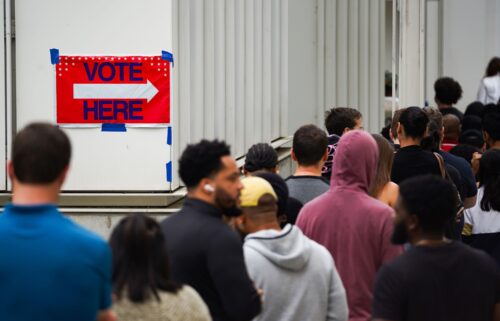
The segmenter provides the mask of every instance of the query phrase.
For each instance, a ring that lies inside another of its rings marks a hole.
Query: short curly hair
[[[457,103],[461,99],[463,91],[459,83],[452,78],[448,77],[439,78],[434,84],[435,97],[439,102],[452,105]]]
[[[339,107],[335,108],[332,108],[325,113],[325,127],[330,135],[334,134],[340,137],[346,127],[352,129],[356,126],[356,120],[362,118],[362,114],[357,110],[353,108],[345,107]]]
[[[196,144],[189,144],[182,154],[179,160],[179,175],[187,188],[192,188],[198,185],[203,178],[207,178],[213,176],[223,168],[222,157],[230,155],[230,147],[223,141],[214,140],[214,141],[202,140]]]

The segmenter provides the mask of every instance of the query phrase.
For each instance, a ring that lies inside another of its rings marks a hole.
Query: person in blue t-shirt
[[[92,233],[80,227],[62,215],[56,207],[60,190],[67,174],[71,153],[70,140],[60,129],[53,125],[42,123],[34,123],[21,130],[15,137],[12,148],[11,159],[8,164],[8,173],[13,186],[12,203],[6,205],[0,220],[0,320],[31,321],[61,321],[65,320],[80,321],[113,321],[117,318],[110,309],[112,301],[111,292],[111,252],[106,242]]]

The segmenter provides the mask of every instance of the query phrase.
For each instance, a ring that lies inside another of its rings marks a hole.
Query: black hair
[[[400,196],[404,207],[410,215],[416,215],[419,221],[419,225],[423,232],[436,235],[443,234],[448,223],[456,214],[457,194],[452,184],[448,181],[436,175],[424,175],[410,178],[400,184]]]
[[[494,76],[500,73],[500,57],[493,57],[488,63],[486,71],[485,76],[488,77]]]
[[[424,113],[428,116],[429,120],[427,127],[427,135],[421,142],[421,147],[426,150],[434,152],[438,152],[440,147],[441,138],[440,133],[443,126],[443,117],[437,108],[430,107],[423,108]]]
[[[463,118],[462,122],[461,131],[471,130],[470,129],[482,131],[482,118],[478,116],[472,115],[468,115]]]
[[[424,112],[420,107],[407,107],[401,114],[399,118],[399,123],[403,126],[405,134],[409,137],[417,139],[422,138],[425,134],[429,120],[428,116]]]
[[[244,169],[248,172],[254,172],[260,170],[270,170],[276,167],[278,162],[278,157],[277,153],[272,146],[266,143],[258,143],[251,146],[247,153],[245,160]]]
[[[325,113],[325,127],[330,135],[334,134],[340,136],[342,135],[345,128],[353,129],[356,124],[356,120],[362,118],[362,114],[357,110],[353,108],[343,107],[338,107],[336,108],[332,108]]]
[[[480,202],[480,206],[483,211],[488,211],[492,210],[496,211],[500,211],[500,150],[492,149],[485,152],[480,159],[480,167],[478,175],[480,184],[480,187],[483,187],[483,196]]]
[[[114,294],[121,300],[124,292],[130,301],[140,303],[148,300],[152,293],[159,302],[160,299],[159,290],[174,293],[181,287],[170,278],[169,263],[165,239],[160,227],[157,221],[144,215],[138,214],[133,214],[121,220],[112,232],[109,243],[112,251],[113,265],[112,278]]]
[[[311,125],[305,125],[299,128],[295,133],[293,137],[293,151],[299,164],[300,165],[307,166],[316,165],[322,158],[325,154],[328,144],[328,139],[324,131],[314,125],[310,124]]]
[[[462,96],[462,89],[459,83],[452,78],[448,77],[439,78],[434,84],[435,98],[440,102],[446,104],[452,105],[457,103]]]
[[[69,164],[71,156],[71,145],[68,136],[60,129],[56,126],[46,123],[32,123],[24,128],[15,136],[12,148],[12,162],[15,176],[21,183],[40,184],[46,184],[54,182],[62,173]]]
[[[483,136],[482,131],[473,129],[468,129],[470,130],[463,131],[460,136],[459,139],[459,144],[473,146],[477,148],[482,148],[484,144],[484,140]]]
[[[179,160],[179,175],[187,188],[191,188],[197,186],[201,180],[216,174],[218,172],[223,168],[222,157],[230,155],[230,147],[225,142],[216,140],[212,141],[202,140],[198,143],[188,145],[182,154]]]
[[[450,150],[450,153],[456,156],[460,157],[464,159],[472,166],[472,165],[471,161],[474,153],[482,151],[480,149],[474,146],[470,145],[457,145]]]
[[[492,139],[496,141],[500,140],[500,107],[493,104],[489,104],[485,106],[482,121],[482,125],[483,131],[485,131]]]
[[[473,101],[475,102],[470,103],[467,107],[464,114],[464,117],[471,116],[476,116],[481,118],[483,113],[484,105],[482,102],[478,101]]]

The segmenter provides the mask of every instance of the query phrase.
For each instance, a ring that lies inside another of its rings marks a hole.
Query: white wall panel
[[[286,119],[286,106],[283,99],[287,78],[284,72],[287,48],[281,47],[288,42],[282,39],[288,37],[287,28],[282,27],[287,22],[286,0],[177,0],[178,16],[176,67],[179,75],[178,94],[178,116],[180,125],[175,140],[179,145],[175,159],[188,142],[195,142],[203,138],[210,139],[218,138],[226,140],[232,147],[232,151],[235,156],[242,156],[252,144],[259,142],[269,142],[287,134],[283,119]]]
[[[383,91],[385,64],[385,1],[381,0],[316,0],[317,16],[316,40],[317,74],[311,86],[315,86],[317,96],[315,110],[315,119],[318,125],[323,126],[323,112],[332,107],[351,107],[359,109],[363,114],[365,128],[371,132],[378,132],[383,125]]]

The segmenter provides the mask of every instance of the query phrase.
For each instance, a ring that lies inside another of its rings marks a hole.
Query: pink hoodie
[[[349,308],[349,321],[363,321],[371,319],[373,288],[376,273],[383,263],[390,260],[402,253],[402,247],[391,245],[390,240],[393,228],[393,212],[391,208],[368,195],[368,188],[375,174],[378,157],[378,148],[373,138],[368,133],[358,130],[349,132],[341,137],[334,158],[330,190],[305,205],[300,213],[296,224],[306,236],[325,246],[333,256],[339,273],[346,289]]]

